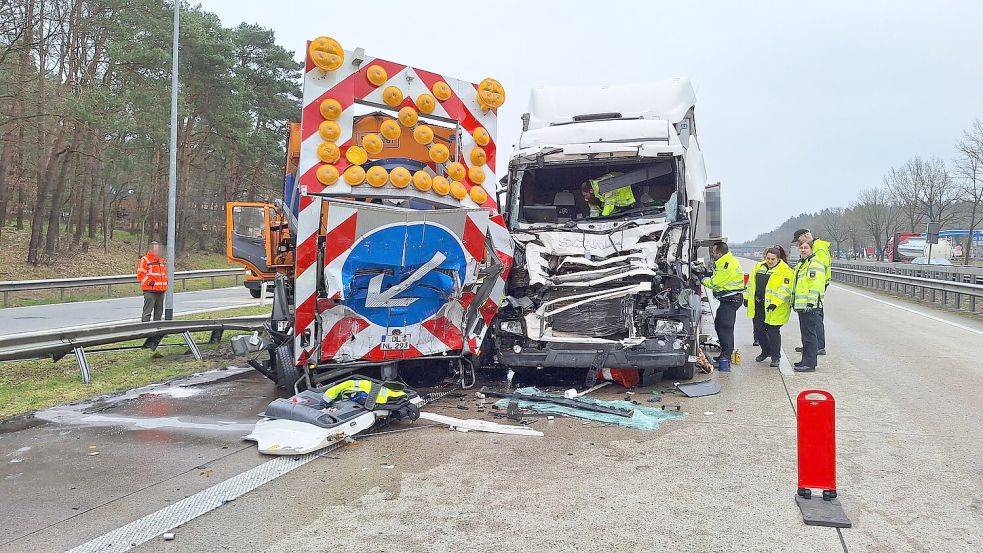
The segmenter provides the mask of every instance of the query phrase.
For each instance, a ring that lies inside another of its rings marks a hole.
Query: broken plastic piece
[[[447,425],[454,429],[461,431],[467,431],[471,430],[494,433],[543,437],[544,433],[522,426],[504,425],[488,421],[473,419],[460,419],[448,416],[425,412],[422,412],[419,418]]]
[[[718,394],[721,390],[721,384],[713,378],[699,382],[679,383],[675,385],[676,389],[688,397],[700,397]]]

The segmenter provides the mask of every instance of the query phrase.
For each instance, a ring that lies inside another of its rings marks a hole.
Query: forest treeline
[[[44,264],[64,252],[83,252],[92,247],[105,248],[117,228],[139,233],[141,245],[152,239],[163,241],[166,233],[171,55],[173,5],[159,0],[0,0],[0,234],[6,224],[31,230],[26,262]],[[281,187],[287,122],[300,116],[299,76],[301,67],[292,53],[275,44],[273,31],[245,23],[229,29],[213,14],[183,3],[180,38],[180,83],[177,158],[177,251],[225,249],[225,201],[272,198]]]

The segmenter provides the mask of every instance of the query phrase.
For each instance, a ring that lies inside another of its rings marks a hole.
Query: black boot
[[[768,356],[766,353],[762,352],[762,353],[758,355],[755,359],[756,362],[761,362],[765,360]]]
[[[780,367],[780,358],[773,358],[768,366],[772,368],[776,368]]]

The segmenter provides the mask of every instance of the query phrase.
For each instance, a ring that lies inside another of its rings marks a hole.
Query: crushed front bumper
[[[496,353],[499,364],[510,367],[548,368],[578,368],[585,369],[591,367],[653,369],[665,369],[682,366],[688,361],[688,348],[673,349],[673,340],[663,340],[661,345],[659,339],[650,339],[637,346],[628,348],[615,344],[586,344],[543,342],[534,342],[534,347],[527,347],[504,340],[500,343]]]

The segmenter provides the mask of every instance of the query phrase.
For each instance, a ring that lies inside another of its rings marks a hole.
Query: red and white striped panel
[[[489,199],[481,205],[494,214],[498,212],[495,190],[497,182],[495,175],[497,111],[482,109],[477,100],[477,84],[451,78],[378,58],[365,57],[357,67],[353,65],[354,53],[346,50],[344,64],[334,72],[317,69],[307,53],[303,89],[303,106],[301,124],[302,139],[297,181],[301,196],[298,227],[295,275],[295,360],[300,365],[317,356],[313,350],[316,314],[317,237],[320,231],[322,200],[309,194],[350,195],[353,189],[341,179],[326,188],[316,177],[316,171],[322,163],[315,154],[322,141],[317,129],[324,120],[320,112],[320,103],[331,97],[341,104],[343,111],[337,122],[342,130],[336,142],[341,152],[341,159],[334,164],[340,174],[350,165],[345,155],[352,144],[356,100],[383,105],[382,92],[388,86],[397,86],[404,93],[404,102],[399,107],[410,106],[420,111],[414,100],[422,93],[432,94],[433,84],[442,79],[452,89],[452,95],[445,101],[438,100],[432,115],[456,119],[465,131],[461,139],[461,162],[467,169],[470,164],[468,153],[476,146],[471,133],[479,126],[484,127],[492,138],[485,148],[487,162],[483,168],[486,176],[483,186]],[[366,71],[372,64],[385,68],[388,78],[387,82],[379,86],[372,85],[366,77]],[[505,242],[493,232],[492,236],[499,258],[512,256],[511,239]],[[332,206],[328,213],[328,225],[344,223],[344,213],[330,213],[338,206]],[[311,337],[309,347],[301,348],[301,336],[306,330]],[[477,207],[468,195],[459,203],[463,207]],[[333,325],[326,320],[321,323],[329,332]],[[466,176],[465,183],[469,188],[474,185]],[[434,331],[441,335],[443,327],[438,325]],[[329,241],[325,249],[338,248]],[[469,337],[469,345],[475,338]],[[498,225],[487,225],[491,229]]]

